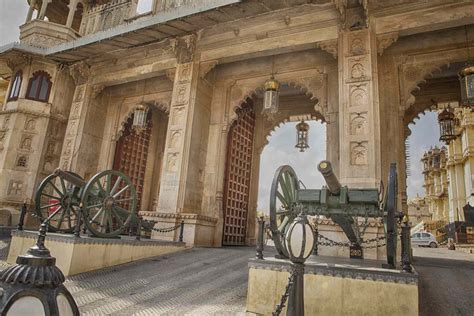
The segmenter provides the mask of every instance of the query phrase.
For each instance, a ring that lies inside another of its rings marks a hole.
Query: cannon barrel
[[[81,178],[69,172],[64,171],[59,168],[54,171],[54,175],[66,180],[71,183],[77,187],[84,187],[86,184],[86,182]]]
[[[329,190],[332,194],[337,195],[340,193],[341,185],[334,172],[332,166],[330,162],[326,160],[322,160],[318,165],[318,169],[319,171],[323,176]]]

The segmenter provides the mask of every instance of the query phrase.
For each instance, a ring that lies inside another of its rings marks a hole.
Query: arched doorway
[[[131,178],[132,182],[135,186],[137,191],[137,210],[141,210],[141,206],[146,169],[152,128],[152,111],[148,111],[146,127],[143,131],[138,132],[132,128],[134,115],[132,114],[127,120],[123,127],[122,133],[116,144],[114,160],[113,165],[113,169],[124,173]]]
[[[250,189],[252,172],[252,162],[255,125],[255,114],[252,100],[248,99],[243,106],[239,109],[237,118],[230,127],[228,139],[227,159],[225,177],[224,204],[224,222],[223,245],[245,245],[250,193]]]

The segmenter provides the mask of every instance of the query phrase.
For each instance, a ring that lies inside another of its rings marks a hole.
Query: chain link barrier
[[[292,269],[292,271],[288,280],[288,283],[278,305],[276,305],[276,309],[275,310],[272,314],[272,316],[279,316],[284,308],[289,296],[291,290],[294,285],[297,274],[296,269]]]
[[[349,247],[353,245],[351,242],[342,242],[333,240],[319,233],[318,234],[318,239],[321,239],[325,241],[318,241],[318,245],[334,247]],[[368,249],[382,247],[386,245],[386,243],[373,245],[368,245],[373,243],[385,240],[387,238],[384,236],[374,238],[365,240],[361,242],[361,245],[366,244],[366,245],[361,248]]]
[[[180,229],[181,225],[182,224],[177,224],[179,225],[171,227],[156,229],[158,228],[151,228],[153,231],[163,233],[167,233],[172,232],[178,229]]]

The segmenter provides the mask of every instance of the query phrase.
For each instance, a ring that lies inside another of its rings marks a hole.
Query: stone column
[[[208,245],[212,243],[212,237],[215,223],[215,219],[203,215],[201,210],[204,181],[204,171],[209,133],[210,117],[210,105],[212,97],[212,87],[199,77],[199,63],[193,54],[195,37],[191,35],[173,40],[171,44],[175,52],[178,62],[175,73],[168,128],[164,154],[164,161],[158,203],[158,217],[179,218],[187,218],[191,220],[185,224],[185,241],[190,244]]]
[[[44,20],[48,5],[48,4],[52,2],[52,0],[43,0],[42,3],[42,5],[37,19]]]
[[[32,20],[32,16],[37,2],[37,0],[31,0],[31,1],[27,15],[25,23],[26,23]]]
[[[87,179],[97,171],[98,157],[100,150],[102,134],[100,128],[103,129],[104,123],[97,117],[103,118],[106,114],[98,115],[94,111],[105,111],[105,107],[94,107],[93,103],[97,95],[102,91],[103,87],[90,85],[87,81],[89,76],[89,67],[83,63],[79,63],[70,66],[70,72],[76,83],[76,87],[71,108],[60,160],[60,169],[74,171]]]
[[[347,184],[351,187],[370,188],[375,188],[379,186],[381,178],[380,171],[381,167],[379,109],[377,81],[377,51],[375,43],[375,35],[371,27],[352,31],[346,30],[340,32],[339,41],[339,106],[340,170],[339,174],[341,183]]]
[[[72,26],[73,21],[75,13],[77,9],[78,0],[71,0],[69,6],[68,4],[69,12],[66,24],[67,27],[71,28]]]

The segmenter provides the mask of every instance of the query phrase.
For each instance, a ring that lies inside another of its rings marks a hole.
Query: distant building
[[[408,214],[410,219],[413,226],[421,222],[429,222],[432,218],[427,201],[427,198],[418,196],[414,198],[409,200],[408,201]]]

